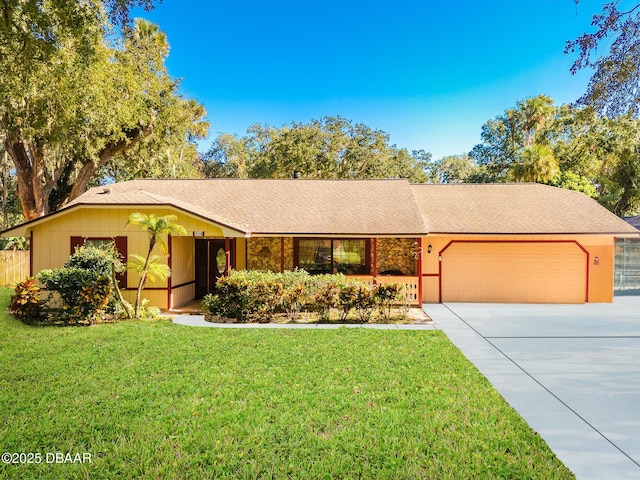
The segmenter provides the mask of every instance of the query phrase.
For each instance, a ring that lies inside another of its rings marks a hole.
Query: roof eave
[[[0,232],[0,237],[5,236],[16,236],[29,237],[29,229],[38,224],[48,220],[55,216],[61,215],[75,209],[82,207],[105,207],[118,208],[129,207],[152,208],[172,208],[181,211],[199,218],[206,222],[215,224],[235,232],[246,237],[251,236],[253,232],[235,225],[209,218],[199,213],[190,211],[178,206],[168,203],[139,204],[139,203],[128,204],[76,203],[72,205],[52,213],[10,228]],[[17,235],[13,232],[20,232]]]

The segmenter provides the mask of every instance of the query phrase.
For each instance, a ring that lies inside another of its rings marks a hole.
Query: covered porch
[[[175,310],[214,291],[216,279],[234,269],[281,272],[298,268],[303,269],[312,274],[339,273],[373,283],[399,283],[405,285],[406,303],[419,306],[421,297],[420,265],[421,239],[417,237],[369,237],[365,238],[257,236],[253,237],[210,237],[196,233],[192,236],[175,236],[169,238],[168,263],[172,270],[167,286],[167,309]]]

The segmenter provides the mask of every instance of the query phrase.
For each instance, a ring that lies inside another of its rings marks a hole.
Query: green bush
[[[54,314],[66,324],[92,323],[104,313],[111,297],[111,282],[110,277],[103,276],[96,272],[75,267],[63,267],[58,269],[49,269],[41,271],[38,275],[38,280],[43,283],[49,291],[58,293],[62,302],[62,307]]]
[[[43,302],[41,296],[41,289],[35,278],[29,277],[22,282],[18,282],[15,287],[15,293],[11,298],[10,304],[7,308],[8,312],[16,316],[26,323],[38,323],[43,317]]]
[[[346,277],[342,274],[324,274],[322,275],[310,276],[307,283],[308,293],[308,308],[318,313],[320,320],[325,321],[329,320],[331,309],[336,308],[338,304],[338,296],[340,291],[347,283]]]
[[[378,284],[375,293],[376,300],[381,316],[386,320],[390,319],[393,306],[399,302],[401,298],[401,285],[394,283],[387,284]]]
[[[216,293],[205,296],[202,302],[203,308],[209,315],[233,318],[240,322],[252,321],[263,322],[271,321],[276,314],[286,314],[289,321],[295,322],[302,311],[316,312],[321,320],[328,320],[332,309],[339,309],[341,322],[345,320],[354,309],[361,322],[369,321],[374,310],[378,309],[389,313],[385,318],[389,318],[392,304],[397,301],[399,288],[397,284],[375,286],[368,283],[346,278],[343,274],[311,276],[302,269],[280,273],[249,271],[233,271],[230,275],[218,279],[216,286]]]
[[[38,275],[38,280],[51,292],[55,292],[59,295],[62,302],[61,308],[52,313],[65,324],[90,324],[101,318],[107,312],[113,313],[116,307],[114,300],[114,286],[112,280],[113,269],[116,272],[124,270],[124,265],[110,248],[104,249],[91,246],[78,247],[62,268],[42,270]]]

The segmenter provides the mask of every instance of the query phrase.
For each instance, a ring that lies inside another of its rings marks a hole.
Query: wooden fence
[[[29,275],[29,251],[11,250],[0,250],[0,287],[11,286],[22,280]]]

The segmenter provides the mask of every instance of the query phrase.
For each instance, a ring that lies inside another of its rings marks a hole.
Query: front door
[[[195,254],[196,298],[203,298],[206,294],[215,292],[216,281],[223,275],[228,274],[228,266],[233,258],[232,248],[233,244],[232,240],[216,239],[196,239],[195,244],[196,256]],[[227,254],[230,258],[227,262]],[[227,251],[227,245],[229,250]]]

